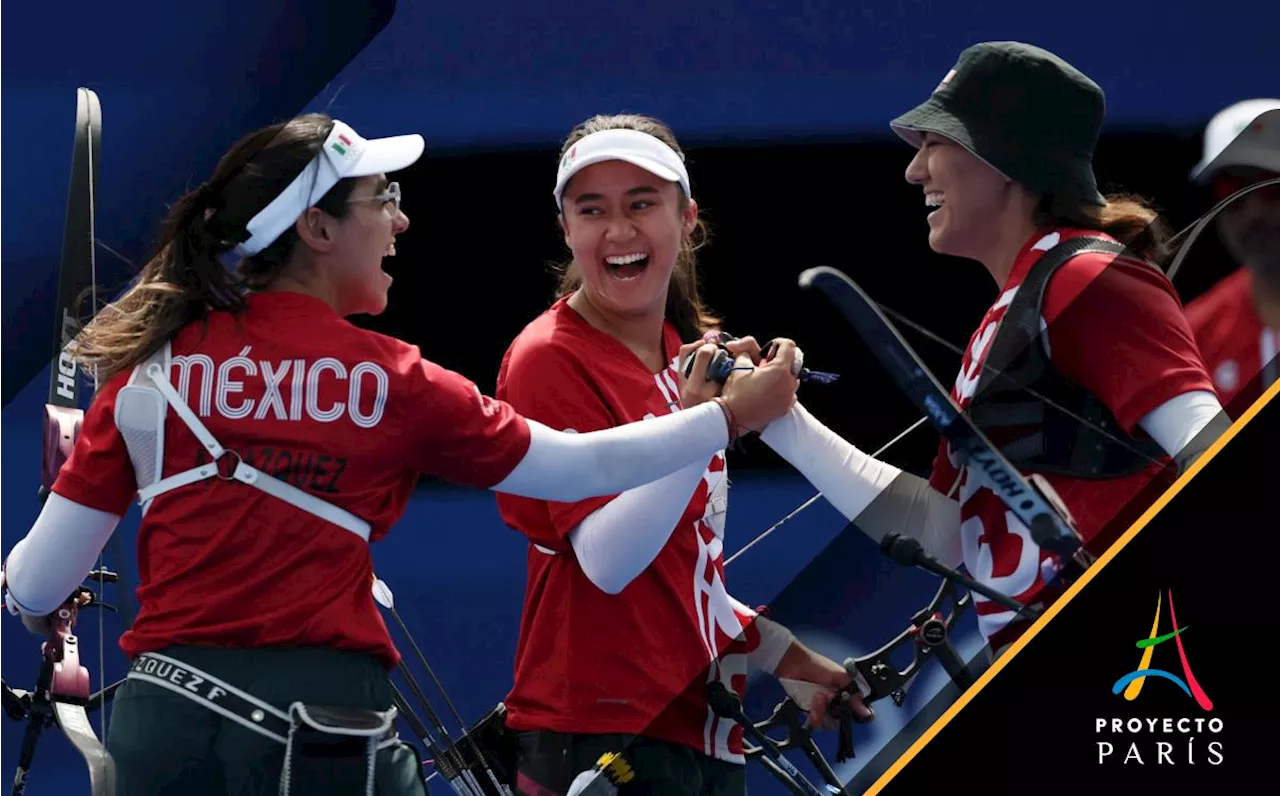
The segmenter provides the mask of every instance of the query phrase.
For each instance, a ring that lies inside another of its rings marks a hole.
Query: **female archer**
[[[851,680],[844,667],[806,648],[786,630],[731,597],[724,586],[723,545],[728,486],[724,452],[720,450],[652,483],[605,497],[568,501],[498,496],[504,522],[529,537],[527,590],[506,724],[516,732],[518,785],[523,795],[564,794],[579,773],[592,768],[602,753],[623,751],[637,778],[625,787],[635,793],[740,794],[746,789],[741,728],[709,707],[703,689],[716,682],[742,695],[749,668],[825,688],[808,707],[812,721],[823,723],[824,699]],[[694,252],[702,231],[683,154],[668,127],[644,115],[595,116],[573,129],[563,147],[554,195],[563,237],[572,255],[553,305],[521,331],[504,356],[495,394],[521,413],[555,428],[584,433],[687,412],[686,394],[713,396],[719,387],[705,377],[715,346],[695,342],[718,323],[699,297]],[[675,388],[693,358],[684,395]],[[739,433],[763,428],[738,419]],[[865,719],[872,714],[858,703],[854,710]]]
[[[969,341],[950,395],[1023,472],[1042,474],[1073,516],[1089,553],[1100,554],[1113,533],[1100,532],[1172,462],[1182,470],[1210,445],[1226,422],[1175,291],[1159,267],[1165,238],[1154,211],[1130,196],[1103,196],[1097,189],[1091,160],[1103,119],[1104,95],[1093,81],[1054,54],[1017,42],[988,42],[969,47],[927,101],[892,122],[893,131],[917,149],[904,176],[921,190],[927,208],[930,247],[937,253],[980,261],[1000,292]],[[1061,593],[1061,581],[1053,582],[1054,554],[1040,549],[980,472],[959,464],[944,438],[927,481],[870,457],[826,428],[799,405],[765,430],[760,437],[808,478],[836,508],[877,541],[890,531],[919,539],[926,552],[948,566],[964,564],[978,581],[1027,605],[1044,607]],[[979,626],[994,655],[1004,651],[1029,625],[1009,609],[974,594]],[[1026,331],[1021,349],[1003,327]],[[750,341],[729,344],[735,352],[759,349]]]
[[[84,418],[83,429],[35,524],[5,562],[6,605],[37,633],[81,582],[135,496],[140,500],[138,616],[119,643],[132,662],[129,678],[116,694],[108,743],[121,796],[307,792],[364,793],[374,778],[379,794],[424,794],[419,760],[392,736],[372,735],[379,752],[344,760],[308,753],[303,736],[388,730],[392,697],[388,671],[399,659],[373,599],[370,543],[382,538],[401,515],[421,474],[517,496],[572,501],[631,489],[705,460],[726,445],[736,424],[762,425],[786,411],[796,398],[790,347],[777,367],[744,374],[715,400],[678,385],[686,412],[578,436],[553,430],[482,394],[472,382],[425,359],[416,346],[353,326],[347,316],[383,312],[392,280],[381,268],[410,222],[400,208],[401,188],[386,175],[414,164],[424,149],[420,135],[367,140],[342,121],[310,114],[248,134],[220,160],[210,180],[177,201],[164,224],[159,248],[130,289],[85,327],[73,352],[102,384]],[[366,717],[343,724],[352,709]]]

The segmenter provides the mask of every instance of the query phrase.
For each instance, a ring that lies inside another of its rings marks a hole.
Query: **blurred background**
[[[1135,192],[1155,202],[1179,229],[1213,204],[1186,176],[1200,156],[1202,128],[1216,111],[1240,99],[1276,95],[1280,66],[1273,42],[1277,11],[1250,3],[1077,2],[1067,7],[998,0],[965,4],[904,0],[691,3],[659,0],[591,5],[505,0],[452,4],[383,0],[330,4],[300,0],[224,0],[215,4],[69,2],[9,6],[3,28],[3,403],[3,555],[25,534],[39,510],[41,407],[45,400],[77,86],[93,88],[102,100],[104,126],[97,211],[97,283],[107,295],[121,288],[146,256],[167,204],[205,179],[220,154],[245,131],[299,112],[325,110],[369,137],[419,132],[428,140],[427,155],[399,178],[412,225],[387,268],[396,279],[388,312],[356,323],[419,344],[425,355],[492,391],[501,357],[511,339],[553,299],[555,266],[567,255],[556,228],[551,193],[560,142],[574,125],[597,113],[640,112],[671,125],[687,155],[694,193],[713,235],[700,255],[703,296],[735,335],[791,336],[804,347],[808,366],[842,374],[835,385],[803,387],[801,398],[816,415],[864,450],[876,450],[920,417],[825,301],[796,287],[796,275],[815,264],[841,268],[879,301],[962,347],[997,290],[979,264],[933,255],[926,245],[923,197],[902,178],[913,151],[889,132],[888,120],[926,98],[965,47],[980,40],[1015,39],[1051,49],[1093,77],[1107,93],[1108,120],[1095,165],[1104,189]],[[525,543],[499,519],[491,494],[425,482],[402,522],[373,555],[404,617],[468,723],[480,717],[507,693],[523,588]],[[870,652],[902,631],[938,587],[935,577],[893,565],[820,499],[729,566],[729,590],[747,604],[777,603],[803,639],[835,659]],[[758,442],[730,453],[733,486],[726,552],[733,553],[813,495],[813,490]],[[856,730],[857,757],[839,769],[842,777],[868,786],[950,698],[942,671],[930,666],[900,709],[883,704],[876,724]],[[126,662],[115,643],[129,612],[128,590],[107,591],[125,614],[86,615],[79,630],[95,687],[123,676]],[[28,791],[33,796],[88,792],[82,763],[56,733],[41,741]],[[10,687],[30,688],[37,670],[39,642],[12,617],[3,617],[3,674]],[[1235,268],[1209,233],[1184,265],[1175,285],[1188,301]],[[926,474],[938,437],[925,425],[890,449],[885,459]],[[945,347],[907,330],[906,337],[947,386],[960,359]],[[136,511],[123,524],[105,562],[133,582]],[[16,764],[22,725],[6,721],[0,753],[5,778]],[[782,692],[763,682],[747,703],[763,719]],[[956,637],[966,658],[979,649],[971,616]],[[752,771],[752,793],[781,792],[762,769]]]

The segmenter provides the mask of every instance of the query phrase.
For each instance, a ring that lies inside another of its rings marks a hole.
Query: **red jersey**
[[[723,545],[728,482],[723,450],[709,460],[704,476],[668,541],[652,564],[615,596],[595,587],[577,562],[567,536],[580,522],[614,498],[604,497],[564,504],[499,494],[497,501],[505,523],[529,537],[527,588],[516,658],[513,688],[506,701],[509,727],[521,730],[638,734],[687,746],[723,760],[743,762],[741,728],[714,715],[702,695],[707,682],[716,677],[742,696],[746,678],[745,654],[759,643],[758,633],[747,617],[736,613],[724,586]],[[623,343],[589,325],[563,298],[527,326],[505,353],[495,394],[525,416],[556,429],[589,432],[680,411],[676,355],[681,342],[673,326],[664,325],[666,368],[655,375]]]
[[[1270,384],[1276,380],[1280,364],[1276,361],[1280,348],[1280,331],[1263,326],[1252,298],[1250,270],[1240,267],[1236,272],[1225,278],[1187,305],[1186,315],[1197,340],[1207,369],[1211,373],[1222,402],[1226,406],[1239,396],[1241,403],[1236,407],[1227,407],[1237,416],[1262,395]],[[1263,378],[1253,382],[1260,372]]]
[[[1059,267],[1048,283],[1042,308],[1047,353],[1056,368],[1100,399],[1115,416],[1121,428],[1130,435],[1143,433],[1137,424],[1146,414],[1174,396],[1193,390],[1213,391],[1178,298],[1169,280],[1148,265],[1114,258],[1106,254],[1081,254]],[[1025,604],[1052,601],[1061,591],[1059,586],[1047,587],[1040,574],[1041,563],[1051,556],[1032,541],[1030,531],[1009,512],[1001,499],[968,471],[959,472],[945,440],[941,441],[931,477],[931,486],[948,495],[958,488],[964,564],[975,579]],[[996,302],[990,307],[966,349],[951,395],[963,410],[971,403],[991,341],[1019,285],[1040,256],[1059,242],[1083,235],[1100,235],[1097,231],[1062,228],[1033,235],[1022,248]],[[1072,514],[1087,544],[1151,479],[1160,468],[1156,464],[1132,476],[1100,481],[1044,474]],[[980,630],[995,650],[1014,639],[1027,627],[1022,621],[1010,626],[1015,614],[979,595],[973,595]],[[1087,311],[1062,312],[1076,300],[1087,302]]]
[[[507,406],[482,396],[473,383],[422,358],[418,347],[353,326],[318,299],[292,292],[270,292],[247,297],[247,310],[238,320],[223,311],[179,331],[172,340],[171,384],[217,440],[246,463],[354,514],[371,525],[370,542],[383,537],[402,513],[421,473],[486,488],[504,479],[529,449],[529,427]],[[246,484],[214,477],[155,496],[138,529],[139,609],[134,626],[119,641],[128,657],[174,644],[255,648],[275,645],[333,647],[373,654],[392,668],[399,659],[371,593],[373,572],[369,545],[353,533]],[[116,395],[132,374],[127,370],[105,383],[89,408],[77,443],[52,490],[75,502],[117,515],[125,514],[138,488],[127,448],[114,420]],[[175,411],[169,409],[164,426],[163,477],[209,462],[209,455]]]

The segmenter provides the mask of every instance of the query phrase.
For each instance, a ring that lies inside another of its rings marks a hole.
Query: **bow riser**
[[[947,644],[955,624],[972,605],[972,595],[968,593],[957,598],[955,585],[944,579],[930,604],[916,614],[910,626],[895,638],[873,653],[846,661],[845,666],[860,675],[870,688],[870,693],[863,695],[863,702],[869,705],[888,696],[899,707],[905,702],[906,691],[910,683],[935,654]],[[893,662],[892,655],[907,644],[913,646],[913,656],[906,668],[898,669]],[[944,618],[941,609],[946,599],[952,600],[953,608]],[[852,691],[857,685],[851,684],[847,690]]]
[[[854,693],[859,693],[865,706],[888,697],[899,707],[903,706],[909,685],[929,661],[937,657],[954,681],[963,688],[970,684],[963,662],[950,644],[951,633],[955,625],[972,606],[972,593],[957,598],[957,586],[949,580],[944,580],[930,603],[914,615],[911,623],[903,632],[874,652],[844,662],[853,679],[849,685],[837,691],[828,712],[840,722],[837,764],[853,758],[852,725],[857,719],[846,703]],[[785,731],[784,739],[769,738],[780,753],[799,748],[806,755],[825,783],[835,792],[844,792],[844,785],[813,740],[813,729],[806,724],[807,712],[788,696],[777,706],[769,719],[752,724],[761,733]],[[805,793],[804,789],[784,770],[773,763],[762,747],[744,742],[744,757],[762,763],[791,793]],[[908,645],[913,649],[911,661],[901,669],[893,660],[895,653]],[[943,603],[949,599],[954,604],[949,613],[943,614]]]

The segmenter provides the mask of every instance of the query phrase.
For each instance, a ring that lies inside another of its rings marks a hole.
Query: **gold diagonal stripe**
[[[1144,513],[1088,570],[1053,603],[1037,621],[994,662],[962,696],[945,711],[871,787],[862,796],[875,796],[971,701],[973,697],[993,679],[1057,614],[1105,566],[1178,494],[1259,411],[1280,393],[1280,379],[1269,387],[1260,398],[1217,439],[1195,463],[1159,498]]]

